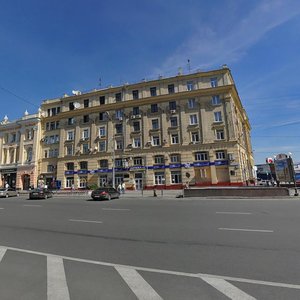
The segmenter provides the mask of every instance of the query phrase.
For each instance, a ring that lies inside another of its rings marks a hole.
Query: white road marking
[[[271,230],[255,229],[247,229],[231,228],[218,228],[219,230],[230,231],[237,231],[252,232],[257,232],[268,233],[272,233],[275,231]]]
[[[1,262],[7,250],[8,249],[2,248],[0,248],[0,262]]]
[[[63,259],[55,256],[47,256],[47,299],[50,300],[69,300],[70,298],[66,279],[65,274],[63,262]]]
[[[0,208],[0,209],[4,209],[5,208]]]
[[[162,300],[162,299],[156,292],[143,278],[137,271],[131,268],[121,267],[115,267],[115,268],[139,300]]]
[[[26,205],[26,204],[22,206],[27,207],[42,207],[42,205],[38,205],[30,204]]]
[[[100,221],[87,220],[73,219],[69,219],[69,221],[73,222],[77,222],[92,223],[102,223],[104,222]]]
[[[102,210],[115,211],[130,211],[130,209],[115,208],[102,208]]]
[[[247,294],[233,285],[229,283],[223,279],[208,277],[204,276],[200,278],[205,281],[207,283],[212,286],[220,292],[228,297],[233,300],[255,300],[257,299]]]
[[[250,215],[253,213],[245,212],[216,212],[216,214],[226,214],[241,215]]]
[[[295,289],[300,290],[300,285],[295,284],[281,283],[269,281],[256,280],[252,279],[243,278],[217,275],[201,273],[190,273],[175,271],[142,267],[126,265],[117,264],[99,261],[96,261],[87,259],[83,259],[65,256],[61,256],[45,252],[41,252],[23,249],[17,248],[12,247],[0,246],[0,251],[9,250],[39,255],[55,257],[58,258],[71,261],[86,263],[97,265],[113,267],[119,267],[130,268],[138,271],[142,271],[163,274],[174,275],[195,278],[200,278],[205,277],[216,278],[234,282],[240,282],[254,284],[270,286],[277,287]]]

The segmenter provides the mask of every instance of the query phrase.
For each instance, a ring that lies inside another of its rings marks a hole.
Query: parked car
[[[29,194],[29,199],[46,199],[50,197],[53,197],[53,193],[49,189],[43,188],[38,188],[31,190]]]
[[[5,197],[7,198],[13,196],[19,196],[19,194],[15,189],[11,188],[1,188],[0,191],[0,197]]]
[[[94,200],[110,200],[115,198],[119,198],[120,194],[115,188],[109,187],[102,187],[104,188],[99,188],[93,191],[92,190],[91,196],[93,199]]]

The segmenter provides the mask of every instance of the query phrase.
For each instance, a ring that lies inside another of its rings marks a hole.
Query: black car
[[[92,190],[91,197],[95,200],[110,200],[114,198],[119,198],[120,194],[115,188],[109,187],[102,187],[104,188],[99,188],[93,191]]]
[[[43,188],[38,188],[30,191],[29,195],[29,199],[46,199],[50,197],[53,197],[53,193],[49,189]]]

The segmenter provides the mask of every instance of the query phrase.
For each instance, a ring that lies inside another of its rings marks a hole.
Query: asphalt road
[[[123,196],[121,199],[109,201],[89,201],[88,196],[66,197],[56,197],[45,200],[28,200],[24,195],[17,198],[0,199],[0,299],[45,299],[49,300],[56,299],[185,299],[300,299],[300,199],[296,198],[258,200],[250,199],[177,199],[173,196],[160,198]]]

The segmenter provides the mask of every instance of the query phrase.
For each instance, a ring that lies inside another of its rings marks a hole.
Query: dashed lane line
[[[64,267],[63,263],[63,259],[58,257],[52,256],[47,256],[47,300],[70,300],[69,292],[66,279]]]
[[[126,209],[122,208],[124,209],[120,208],[102,208],[102,210],[111,211],[129,211],[132,209]]]
[[[253,213],[247,212],[216,212],[216,214],[222,214],[237,215],[250,215]]]
[[[42,207],[42,205],[28,204],[26,204],[22,206],[26,207]]]
[[[268,233],[272,233],[275,231],[271,230],[257,229],[250,229],[234,228],[218,228],[219,230],[228,231],[236,231],[251,232],[255,232]]]
[[[101,221],[88,220],[74,219],[70,219],[68,220],[72,222],[76,222],[91,223],[104,223]]]
[[[163,300],[150,285],[143,278],[135,269],[124,267],[115,267],[115,268],[126,283],[136,296],[138,299],[143,300]]]
[[[201,277],[208,278],[206,277],[222,279],[227,281],[236,282],[241,282],[246,283],[263,285],[277,287],[295,289],[300,290],[300,285],[295,284],[283,283],[268,281],[257,280],[244,278],[225,276],[201,273],[188,273],[184,272],[167,270],[142,267],[118,264],[91,260],[87,259],[83,259],[65,256],[62,256],[49,253],[29,250],[17,248],[12,247],[0,246],[0,251],[4,251],[9,250],[39,255],[56,257],[62,259],[73,261],[105,266],[114,267],[121,267],[133,269],[137,271],[142,271],[154,273],[173,275],[196,278],[203,278]]]

